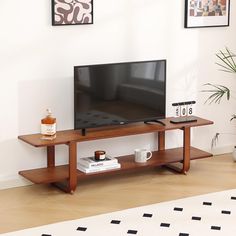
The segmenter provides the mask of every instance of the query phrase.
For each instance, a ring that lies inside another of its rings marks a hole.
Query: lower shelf
[[[119,169],[112,170],[87,174],[77,170],[77,175],[79,179],[87,178],[93,176],[109,174],[109,173],[131,171],[158,166],[166,165],[167,164],[181,162],[183,159],[183,148],[173,148],[175,149],[170,149],[162,151],[154,151],[152,158],[148,162],[144,163],[134,163],[134,155],[130,155],[118,157],[119,163],[121,164],[121,168]],[[58,182],[69,179],[69,170],[68,165],[62,165],[64,166],[59,166],[47,168],[41,168],[37,169],[20,171],[19,174],[34,183],[39,184]],[[191,146],[190,153],[191,160],[204,158],[211,157],[213,154],[198,149]]]

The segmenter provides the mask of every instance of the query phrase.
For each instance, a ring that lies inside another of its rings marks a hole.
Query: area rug
[[[236,189],[224,191],[192,197],[166,202],[139,207],[96,216],[89,217],[76,220],[62,222],[4,234],[0,234],[2,236],[82,236],[126,236],[124,235],[152,236],[217,236],[221,235],[226,236],[236,235]]]

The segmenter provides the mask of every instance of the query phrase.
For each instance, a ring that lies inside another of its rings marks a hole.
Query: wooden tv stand
[[[137,123],[120,126],[116,126],[100,129],[90,129],[85,136],[81,135],[79,130],[72,130],[58,131],[56,139],[52,141],[40,140],[41,134],[21,135],[17,138],[35,147],[45,147],[47,150],[47,167],[43,168],[19,171],[19,174],[34,183],[41,184],[51,183],[66,192],[73,193],[77,186],[77,179],[81,180],[87,178],[100,175],[105,175],[115,173],[122,173],[126,171],[137,170],[150,167],[166,165],[173,163],[182,163],[182,167],[179,169],[174,169],[182,173],[186,173],[190,167],[190,160],[209,157],[213,155],[212,154],[190,146],[190,132],[192,127],[208,125],[213,124],[213,122],[205,119],[199,118],[194,122],[175,124],[170,123],[171,118],[167,118],[160,121],[165,122],[165,126],[156,123],[151,124]],[[87,174],[77,170],[77,143],[87,141],[133,135],[158,132],[158,151],[153,151],[153,157],[148,162],[140,164],[134,162],[134,155],[130,155],[119,157],[120,169],[106,171],[97,173]],[[170,149],[165,149],[165,132],[169,130],[175,130],[179,129],[183,131],[183,147]],[[59,145],[64,144],[68,146],[69,156],[69,160],[67,165],[57,166],[55,164],[55,146]]]

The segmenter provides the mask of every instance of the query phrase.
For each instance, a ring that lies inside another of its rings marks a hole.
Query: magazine
[[[94,167],[108,166],[113,165],[118,163],[118,160],[116,158],[108,156],[106,156],[105,160],[101,161],[95,161],[94,157],[79,158],[78,160],[78,164],[80,164],[87,168]]]
[[[112,170],[114,169],[118,169],[122,166],[118,163],[117,163],[115,164],[114,164],[106,166],[101,166],[88,168],[87,166],[87,168],[79,164],[77,166],[78,170],[79,170],[85,173],[94,173],[102,171]]]

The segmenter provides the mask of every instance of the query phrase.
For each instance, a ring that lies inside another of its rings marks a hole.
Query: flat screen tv
[[[74,67],[74,128],[84,130],[87,128],[101,127],[101,126],[125,124],[133,122],[141,122],[156,121],[165,118],[166,102],[166,60],[154,60],[150,61],[128,62],[123,63],[101,64],[77,66]]]

